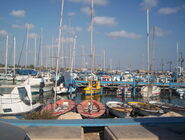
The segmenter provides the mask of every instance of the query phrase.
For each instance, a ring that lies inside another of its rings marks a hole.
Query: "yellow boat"
[[[100,81],[94,80],[92,81],[88,81],[88,86],[83,89],[82,93],[87,96],[95,95],[100,94],[101,90]]]

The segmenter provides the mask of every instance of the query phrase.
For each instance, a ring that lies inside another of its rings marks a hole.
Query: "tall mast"
[[[147,66],[148,74],[149,76],[150,64],[150,36],[149,33],[150,35],[149,27],[150,29],[149,24],[149,10],[147,7]]]
[[[8,44],[9,38],[7,34],[6,39],[6,51],[5,64],[5,75],[7,75],[7,64],[8,60],[7,62],[8,56]]]
[[[36,54],[37,42],[37,38],[35,36],[34,43],[34,69],[36,66]]]
[[[103,69],[105,73],[105,49],[103,52]]]
[[[15,35],[13,40],[14,48],[14,76],[15,74],[15,69],[16,57],[16,40]]]
[[[93,70],[94,61],[93,63],[94,59],[93,61],[94,57],[93,56],[94,54],[93,50],[94,52],[93,45],[93,32],[94,26],[93,28],[94,23],[93,19],[94,15],[94,0],[92,0],[91,7],[91,29],[90,27],[91,31],[91,74]]]
[[[149,72],[150,68],[150,53],[149,55],[150,51],[150,34],[149,27],[150,29],[149,24],[149,10],[147,7],[147,65],[148,77],[148,86],[149,84],[150,83],[149,79],[150,81],[150,77],[148,76],[150,76]],[[148,87],[147,96],[148,99],[149,95],[149,86]]]
[[[62,25],[63,19],[61,18],[63,18],[64,4],[64,0],[62,0],[61,6],[61,10],[60,21],[59,28],[58,43],[58,52],[56,62],[56,77],[55,75],[56,78],[55,83],[55,87],[57,87],[57,79],[58,71],[59,67],[58,69],[59,63],[60,49],[61,43],[61,39],[62,29]],[[55,91],[54,102],[56,102],[56,92],[58,91]]]
[[[53,60],[54,62],[53,57],[54,55],[53,54],[54,52],[53,47],[54,49],[53,44],[53,38],[52,36],[52,40],[51,53],[51,66],[53,69]]]
[[[73,41],[73,53],[71,61],[71,68],[70,72],[72,73],[72,71],[74,66],[75,58],[74,60],[75,56],[75,52],[76,44],[76,40],[77,36],[74,36]]]
[[[41,68],[43,64],[42,58],[43,60],[43,28],[41,27],[40,40],[40,64]]]
[[[28,23],[26,30],[26,61],[25,68],[27,68],[28,64],[28,49],[29,37],[28,38],[29,32],[29,25]]]
[[[177,74],[178,72],[179,60],[179,48],[178,41],[176,45],[177,49],[176,47],[177,51]]]

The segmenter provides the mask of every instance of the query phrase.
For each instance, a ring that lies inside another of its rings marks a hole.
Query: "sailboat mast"
[[[148,74],[149,76],[150,66],[150,36],[149,33],[150,35],[149,26],[149,10],[147,7],[147,66]]]
[[[149,82],[150,78],[149,76],[151,75],[149,74],[150,68],[150,34],[149,27],[150,29],[149,24],[149,10],[147,7],[147,64],[148,78],[148,85],[147,98],[149,97],[149,86],[150,80]]]
[[[25,66],[27,69],[28,61],[28,45],[29,41],[28,37],[29,33],[29,25],[28,23],[26,30],[26,62]]]
[[[37,42],[37,38],[35,36],[34,42],[34,46],[35,44],[34,49],[34,69],[36,66],[36,52]]]
[[[94,65],[93,63],[94,59],[93,61],[94,58],[93,56],[94,54],[93,50],[94,52],[93,46],[93,32],[94,26],[93,28],[94,23],[93,19],[94,13],[94,1],[92,0],[91,7],[91,74],[93,70],[93,65]]]
[[[56,62],[56,73],[55,77],[56,77],[55,83],[55,87],[57,87],[57,79],[58,71],[59,67],[58,69],[59,65],[59,60],[60,52],[61,40],[62,28],[63,18],[64,4],[64,0],[62,0],[61,7],[61,11],[60,20],[59,29],[58,44],[58,52]],[[58,91],[55,91],[54,102],[56,102],[56,92]]]
[[[6,51],[5,64],[5,75],[7,75],[7,64],[8,60],[7,62],[8,56],[8,44],[9,38],[7,34],[6,39]]]
[[[74,36],[73,41],[73,53],[71,61],[71,70],[70,68],[71,75],[73,70],[74,64],[74,62],[75,58],[74,60],[75,54],[76,44],[76,40],[77,36]]]
[[[105,49],[103,52],[103,69],[105,73],[105,57],[106,59],[105,54]]]
[[[40,40],[40,64],[41,68],[43,64],[42,57],[43,59],[43,28],[41,27]]]
[[[91,97],[90,110],[92,111],[93,110],[92,97],[92,87],[93,73],[93,57],[94,59],[93,54],[94,54],[93,51],[93,10],[94,6],[92,5],[94,5],[94,1],[92,0],[91,3],[92,1],[91,6],[91,25],[90,29],[91,33],[91,45],[90,43],[91,47],[91,52],[90,56],[91,62],[91,79],[90,83],[91,85],[90,89]]]
[[[179,60],[179,50],[178,41],[176,45],[177,49],[176,47],[177,51],[177,66],[176,67],[177,73],[178,75],[178,70],[179,62],[178,64]]]
[[[14,48],[14,76],[15,74],[15,68],[16,56],[16,40],[15,35],[13,40]]]

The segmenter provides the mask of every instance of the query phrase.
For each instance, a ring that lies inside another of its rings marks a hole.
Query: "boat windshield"
[[[13,88],[8,88],[0,87],[0,93],[3,94],[10,94],[12,92]]]
[[[21,99],[25,104],[30,105],[30,101],[28,96],[27,91],[25,87],[20,87],[19,89],[18,87],[19,95]]]

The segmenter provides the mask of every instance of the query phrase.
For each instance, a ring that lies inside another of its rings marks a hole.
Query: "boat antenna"
[[[57,79],[58,71],[59,67],[58,69],[59,65],[59,61],[60,51],[61,41],[62,29],[62,25],[63,19],[62,21],[63,16],[64,6],[64,0],[62,0],[61,7],[61,11],[60,20],[59,29],[58,44],[58,52],[56,62],[56,73],[55,78],[56,76],[55,83],[55,89],[57,86]],[[55,90],[54,101],[55,102],[56,102],[56,98],[57,90]]]

